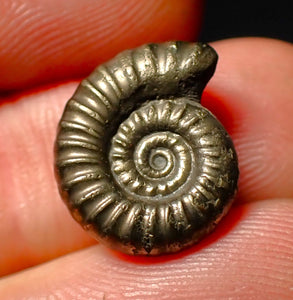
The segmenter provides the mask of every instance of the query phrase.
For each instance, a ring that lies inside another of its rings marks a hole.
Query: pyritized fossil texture
[[[178,251],[197,242],[212,230],[230,207],[237,187],[238,174],[237,157],[232,141],[219,121],[206,109],[200,105],[200,99],[203,89],[215,70],[217,55],[209,45],[197,43],[171,42],[162,44],[151,44],[123,52],[107,63],[98,67],[87,79],[83,80],[75,93],[67,104],[60,122],[55,146],[56,158],[56,173],[61,193],[74,218],[103,243],[126,253],[137,255],[156,255]]]

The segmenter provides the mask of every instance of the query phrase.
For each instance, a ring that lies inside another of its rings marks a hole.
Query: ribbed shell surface
[[[230,138],[223,127],[213,115],[199,104],[203,89],[215,70],[217,56],[214,50],[206,44],[177,42],[171,42],[162,44],[151,44],[123,52],[110,61],[98,67],[87,79],[83,80],[75,93],[67,104],[60,122],[55,146],[56,160],[56,172],[61,194],[75,219],[86,229],[92,232],[99,241],[129,254],[148,255],[155,255],[177,251],[195,243],[211,231],[230,206],[237,187],[238,173],[237,156]]]

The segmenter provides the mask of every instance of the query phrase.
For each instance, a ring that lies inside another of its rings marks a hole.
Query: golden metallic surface
[[[237,157],[232,141],[219,121],[206,109],[200,105],[200,99],[203,89],[215,70],[218,55],[209,45],[197,43],[169,42],[162,44],[151,44],[123,52],[110,61],[98,67],[87,79],[83,80],[75,93],[67,104],[60,122],[55,146],[56,160],[56,172],[62,197],[76,220],[102,243],[126,253],[137,255],[156,255],[178,251],[197,242],[211,231],[228,210],[231,205],[237,186],[238,174]]]

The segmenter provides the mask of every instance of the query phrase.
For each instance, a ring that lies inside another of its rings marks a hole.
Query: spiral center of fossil
[[[169,141],[170,137],[174,137],[173,133],[163,132],[157,132],[145,136],[139,141],[134,154],[134,159],[136,168],[140,174],[146,178],[153,179],[162,179],[169,176],[172,172],[176,164],[176,158],[174,154],[174,149],[170,146]]]
[[[115,183],[120,192],[126,197],[130,199],[139,199],[147,201],[167,201],[171,197],[175,199],[182,194],[186,186],[189,186],[198,173],[197,149],[192,148],[195,139],[190,139],[188,130],[190,122],[198,122],[201,117],[197,115],[193,105],[187,108],[185,101],[176,100],[179,102],[165,100],[161,100],[148,103],[132,113],[119,127],[115,136],[113,136],[109,155],[109,161],[111,168],[111,172]],[[174,117],[166,117],[167,112],[174,110]],[[178,126],[179,122],[186,124],[187,128]],[[194,132],[197,132],[198,128],[194,126]],[[177,108],[172,110],[172,106]]]
[[[158,170],[162,170],[161,171],[167,168],[169,169],[171,166],[171,162],[172,158],[170,154],[166,149],[162,148],[158,149],[153,149],[150,154],[149,161],[150,166],[154,169]]]

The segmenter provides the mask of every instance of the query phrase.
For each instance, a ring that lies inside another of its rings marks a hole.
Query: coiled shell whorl
[[[212,230],[231,205],[237,186],[238,175],[237,156],[230,138],[221,124],[209,111],[200,105],[200,99],[203,89],[214,72],[217,60],[217,53],[207,44],[179,42],[169,42],[161,44],[151,44],[123,52],[110,61],[100,66],[86,79],[82,81],[75,93],[67,104],[60,122],[55,146],[56,162],[56,172],[61,194],[75,219],[101,242],[126,253],[140,255],[155,255],[178,251],[195,243]]]

